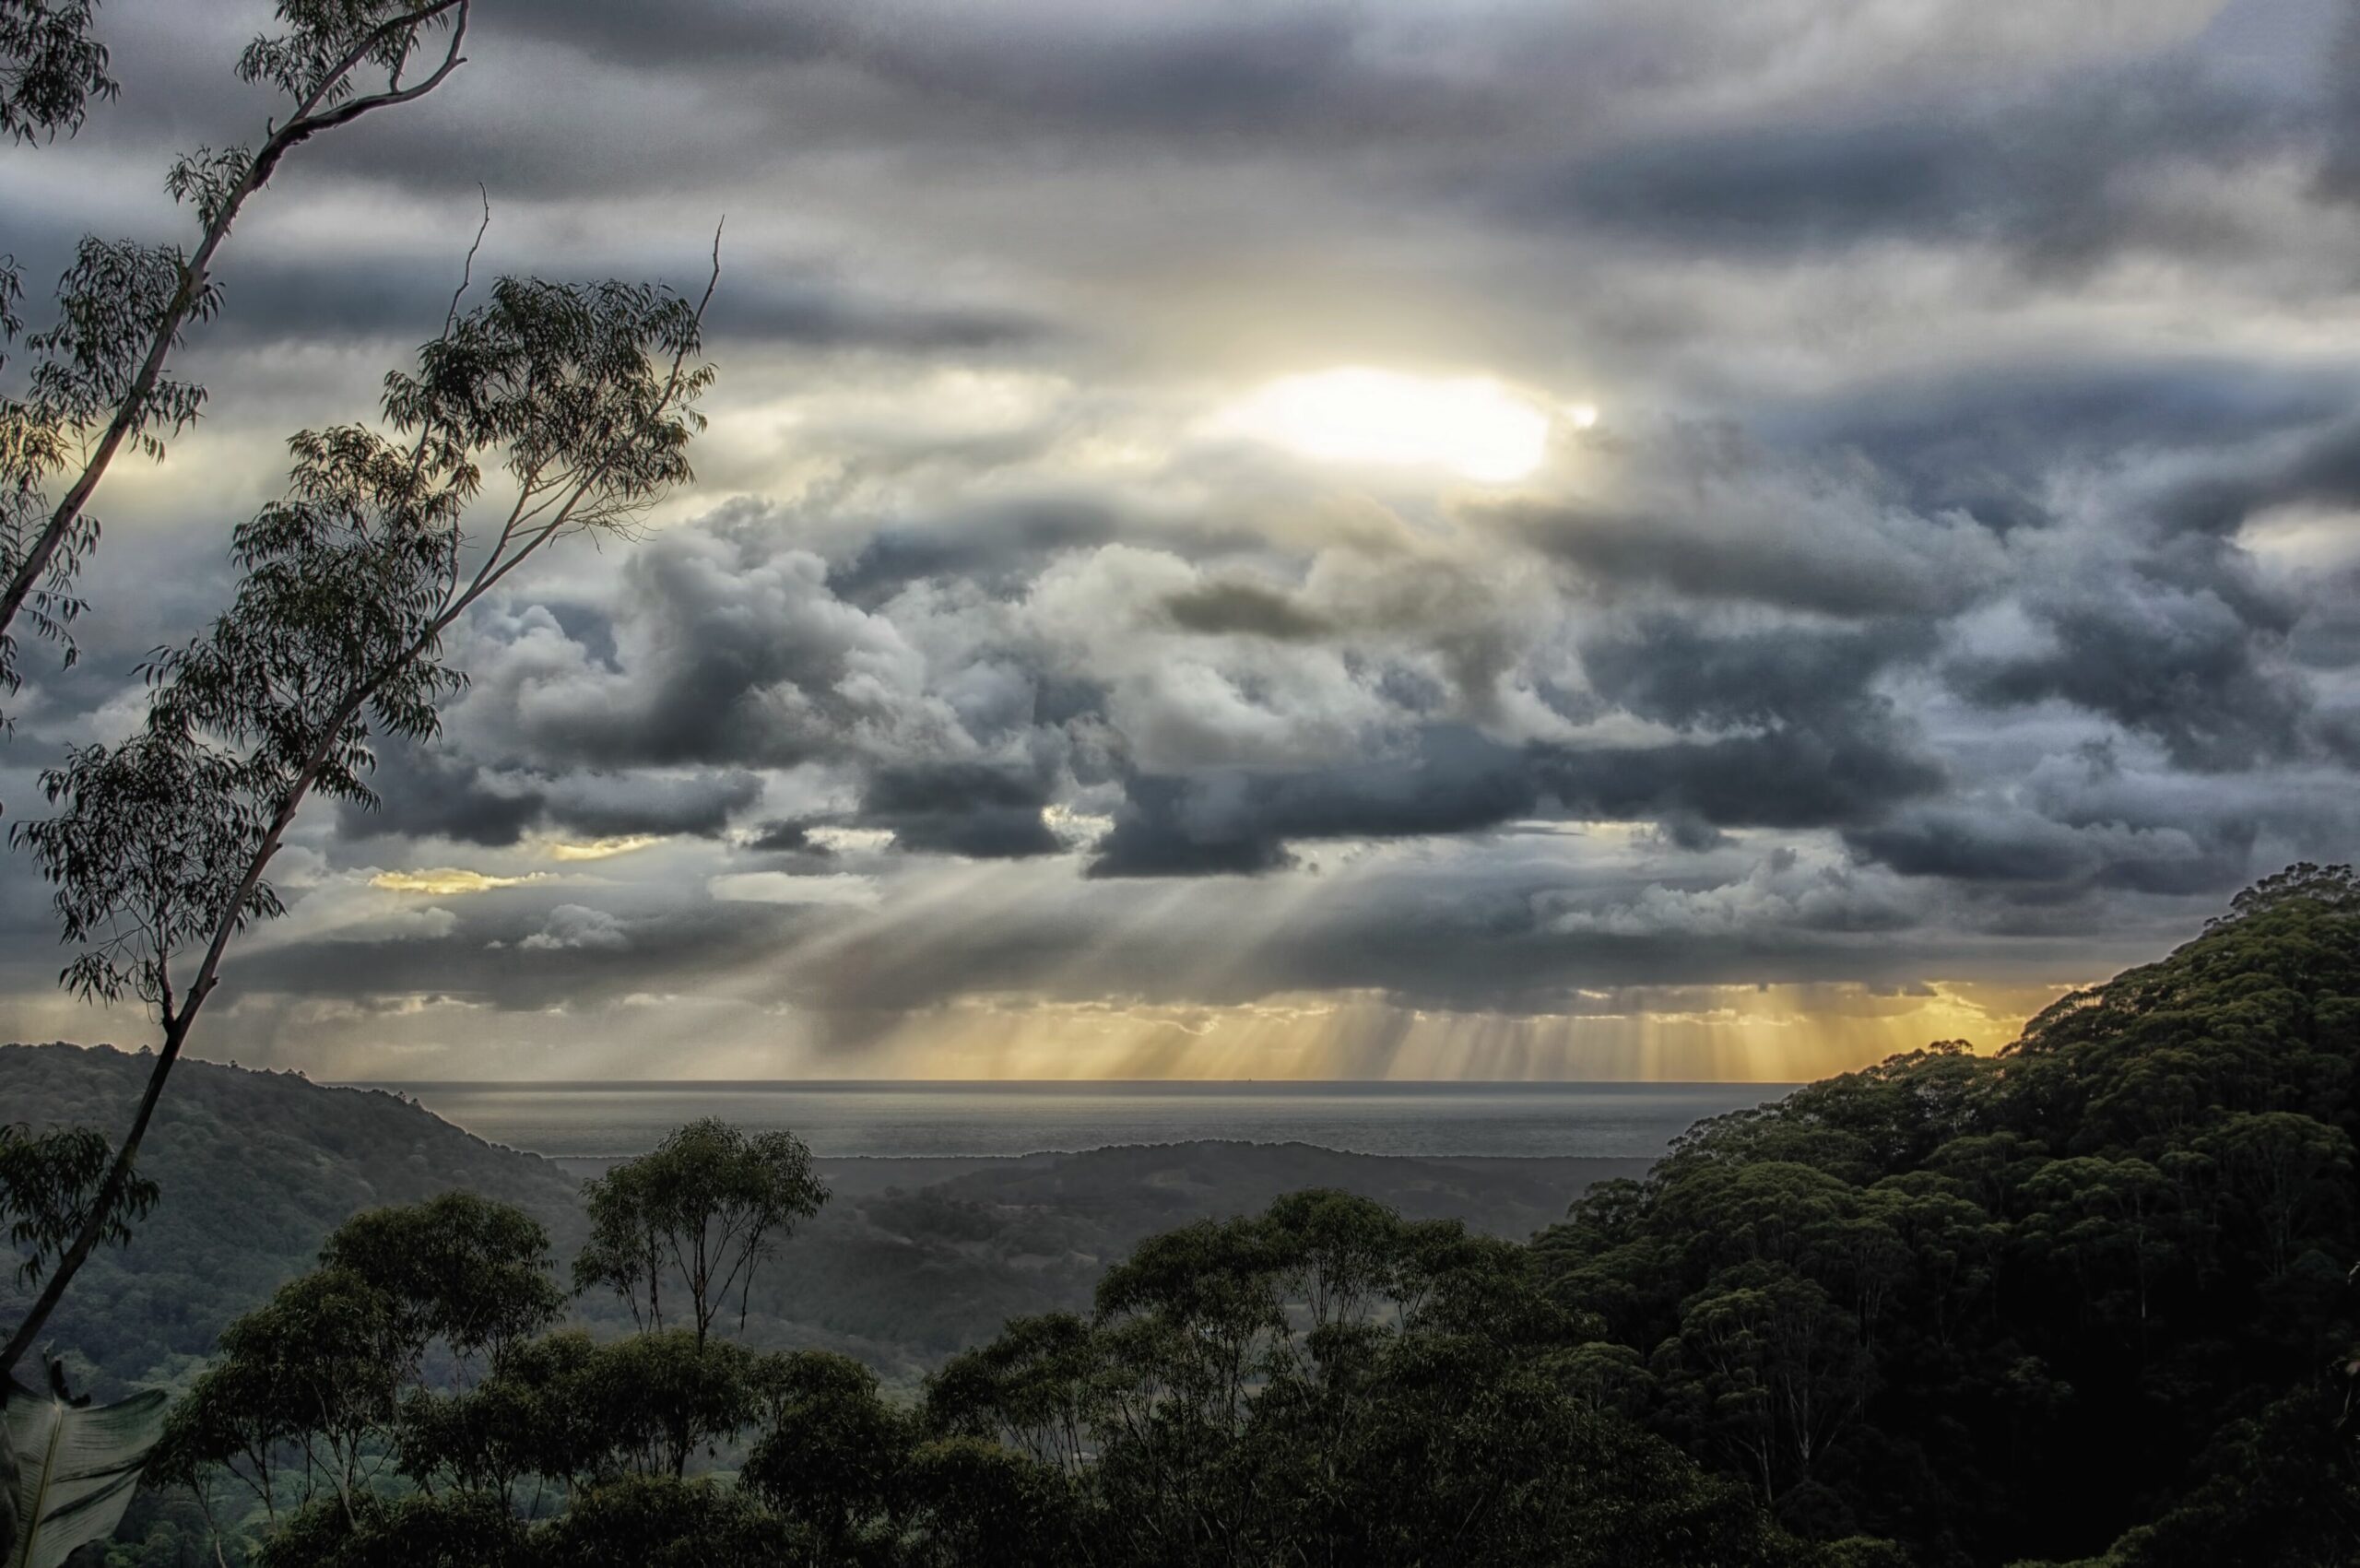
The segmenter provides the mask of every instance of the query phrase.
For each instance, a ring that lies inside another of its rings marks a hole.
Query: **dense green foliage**
[[[1528,1248],[1469,1235],[1455,1222],[1408,1223],[1363,1199],[1312,1191],[1289,1197],[1257,1219],[1202,1223],[1151,1240],[1103,1281],[1094,1317],[1019,1321],[992,1345],[952,1361],[932,1382],[921,1418],[930,1429],[993,1442],[1034,1468],[1026,1484],[1056,1503],[1032,1560],[1135,1564],[1263,1563],[1729,1564],[1807,1561],[1743,1496],[1587,1396],[1577,1372],[1599,1326],[1542,1292]]]
[[[1549,1301],[1525,1246],[1470,1235],[1456,1221],[1407,1222],[1368,1199],[1316,1191],[1292,1196],[1258,1219],[1202,1222],[1152,1240],[1102,1282],[1095,1315],[1020,1319],[993,1345],[948,1363],[914,1409],[886,1400],[867,1368],[828,1351],[762,1353],[680,1326],[601,1342],[576,1329],[528,1336],[555,1314],[545,1234],[523,1216],[464,1194],[356,1217],[332,1237],[321,1264],[230,1328],[218,1357],[178,1407],[151,1473],[201,1499],[206,1534],[179,1546],[275,1565],[686,1563],[1085,1564],[1524,1562],[1558,1564],[1802,1563],[1831,1561],[1786,1537],[1744,1493],[1587,1396],[1575,1369],[1598,1325]]]
[[[1995,1060],[1943,1044],[1803,1089],[1776,1105],[1702,1124],[1645,1181],[1596,1187],[1535,1247],[1559,1300],[1601,1315],[1598,1395],[1753,1488],[1785,1524],[1814,1536],[1858,1529],[1906,1542],[1912,1561],[1930,1564],[2106,1556],[2118,1564],[2341,1563],[2360,1557],[2360,1496],[2345,1407],[2360,1314],[2345,1275],[2360,1254],[2352,1155],[2360,1129],[2360,889],[2348,870],[2301,867],[2261,884],[2171,958],[2058,1002]]]

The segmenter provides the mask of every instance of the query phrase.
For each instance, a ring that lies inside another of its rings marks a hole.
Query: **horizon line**
[[[1519,1089],[1579,1088],[1794,1088],[1811,1080],[1778,1079],[1422,1079],[1360,1078],[1133,1079],[1021,1079],[1007,1078],[940,1079],[890,1078],[644,1079],[312,1079],[321,1086],[375,1090],[420,1089],[519,1090],[737,1089],[815,1090],[938,1088],[942,1089],[1077,1089],[1347,1088],[1422,1090],[1461,1088]],[[242,1068],[254,1071],[284,1071],[310,1079],[301,1068]]]

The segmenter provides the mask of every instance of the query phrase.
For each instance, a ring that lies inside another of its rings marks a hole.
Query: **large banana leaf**
[[[0,1478],[14,1459],[15,1542],[4,1556],[7,1568],[56,1568],[79,1546],[110,1537],[126,1509],[146,1457],[161,1435],[169,1396],[152,1389],[109,1406],[77,1408],[10,1379],[0,1416]],[[0,1507],[0,1535],[5,1535],[7,1510]]]

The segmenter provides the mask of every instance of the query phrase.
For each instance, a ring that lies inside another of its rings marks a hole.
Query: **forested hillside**
[[[905,1389],[944,1357],[990,1336],[1012,1315],[1087,1308],[1099,1278],[1146,1235],[1198,1219],[1255,1212],[1286,1191],[1328,1186],[1383,1201],[1415,1218],[1461,1218],[1479,1231],[1521,1239],[1550,1222],[1589,1181],[1642,1169],[1640,1161],[1576,1159],[1439,1161],[1346,1154],[1307,1146],[1201,1142],[997,1160],[821,1160],[817,1165],[837,1195],[796,1234],[787,1264],[758,1281],[743,1338],[764,1349],[826,1347],[855,1355]],[[161,1195],[129,1247],[101,1250],[53,1326],[52,1340],[110,1387],[135,1383],[178,1385],[231,1320],[310,1266],[334,1227],[360,1210],[462,1189],[517,1206],[549,1228],[560,1256],[571,1256],[584,1234],[578,1180],[605,1162],[555,1162],[476,1139],[395,1093],[320,1086],[298,1077],[187,1061],[160,1108],[141,1163]],[[136,1054],[53,1046],[0,1046],[0,1105],[7,1121],[115,1129],[126,1120],[148,1063]],[[585,1323],[609,1329],[628,1325],[603,1298],[589,1296],[572,1308]],[[0,1277],[0,1321],[9,1316],[13,1281]]]
[[[320,1087],[294,1074],[257,1072],[193,1061],[182,1064],[150,1128],[140,1164],[160,1193],[130,1247],[100,1249],[60,1309],[48,1336],[59,1350],[122,1381],[176,1382],[191,1359],[206,1354],[225,1325],[311,1263],[326,1234],[355,1212],[460,1188],[521,1206],[568,1245],[582,1233],[573,1178],[537,1158],[483,1143],[392,1093]],[[150,1063],[143,1052],[0,1044],[0,1123],[86,1126],[115,1136],[127,1121]],[[13,1278],[0,1276],[0,1321],[14,1317]]]
[[[2122,1564],[2344,1563],[2360,1555],[2352,1406],[2360,1297],[2347,1277],[2360,1253],[2353,1150],[2360,1130],[2360,890],[2349,870],[2303,867],[2263,882],[2171,957],[2056,1003],[1996,1060],[1941,1045],[1800,1091],[1779,1104],[1701,1125],[1644,1181],[1597,1187],[1534,1250],[1554,1300],[1599,1317],[1605,1335],[1583,1357],[1593,1394],[1749,1486],[1790,1527],[1811,1536],[1862,1531],[1906,1542],[1912,1562],[1941,1564],[2084,1557]]]

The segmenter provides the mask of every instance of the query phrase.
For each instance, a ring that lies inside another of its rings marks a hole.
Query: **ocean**
[[[678,1125],[711,1114],[752,1130],[790,1129],[820,1156],[979,1157],[1217,1138],[1274,1143],[1297,1141],[1354,1153],[1419,1156],[1652,1158],[1696,1120],[1776,1099],[1794,1086],[1753,1083],[961,1082],[801,1082],[405,1083],[358,1085],[403,1094],[483,1139],[554,1157],[620,1157],[645,1151]]]

